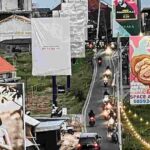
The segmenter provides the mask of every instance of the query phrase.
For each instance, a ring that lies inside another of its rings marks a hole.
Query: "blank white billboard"
[[[71,61],[70,40],[70,28],[69,19],[67,18],[32,18],[31,22],[32,26],[32,74],[35,76],[57,75],[71,75]]]

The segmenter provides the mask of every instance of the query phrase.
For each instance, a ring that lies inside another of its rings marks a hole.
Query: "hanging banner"
[[[139,105],[146,104],[150,104],[150,36],[131,36],[130,39],[129,55],[130,61],[130,99],[130,103],[133,105]]]
[[[69,18],[32,18],[31,25],[32,23],[32,74],[35,76],[60,75],[71,75],[71,62],[70,41],[70,29]]]
[[[113,0],[113,12],[112,10],[113,16],[113,37],[117,37],[118,36],[118,32],[120,37],[129,37],[131,35],[139,35],[140,31],[140,22],[139,18],[140,8],[138,0]]]
[[[25,111],[24,84],[20,83],[0,83],[0,149],[22,150],[26,149],[25,148],[25,128],[24,117]]]
[[[86,1],[70,1],[66,3],[62,3],[61,7],[60,16],[61,17],[70,17],[70,24],[71,28],[70,32],[71,40],[71,57],[74,58],[80,58],[85,57],[85,40],[87,40],[87,32],[88,14],[88,2]]]

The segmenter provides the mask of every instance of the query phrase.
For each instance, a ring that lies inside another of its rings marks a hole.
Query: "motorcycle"
[[[90,117],[89,120],[89,124],[92,128],[95,124],[95,117]]]
[[[54,109],[53,107],[51,114],[51,118],[54,117],[61,117],[62,115],[62,109],[61,109],[57,107],[55,107]]]
[[[113,143],[117,144],[118,140],[118,136],[116,132],[117,131],[113,131],[112,136],[111,134],[111,139]]]
[[[102,58],[100,58],[102,57],[98,58],[98,65],[101,66],[102,62]]]
[[[66,128],[62,128],[61,131],[61,132],[64,137],[65,133],[68,133],[72,135],[74,134],[74,127],[68,126]]]
[[[108,85],[108,81],[104,81],[104,86],[107,87]]]

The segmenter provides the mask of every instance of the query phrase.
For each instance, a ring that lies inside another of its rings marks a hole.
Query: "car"
[[[101,139],[100,135],[99,137],[97,133],[81,133],[81,135],[80,135],[78,144],[76,150],[101,150],[101,144],[100,146]]]

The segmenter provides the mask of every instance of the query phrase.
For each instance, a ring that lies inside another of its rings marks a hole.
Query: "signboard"
[[[70,24],[71,28],[70,32],[71,36],[71,57],[74,58],[78,58],[85,57],[85,41],[87,38],[87,32],[88,14],[88,2],[86,1],[70,1],[66,3],[62,3],[61,8],[63,9],[60,12],[60,17],[70,17]]]
[[[119,32],[119,36],[122,37],[129,37],[131,35],[139,35],[140,31],[140,27],[139,14],[140,12],[138,0],[113,0],[113,32],[113,37],[117,37]]]
[[[71,62],[70,41],[70,29],[69,18],[32,18],[32,69],[32,74],[35,76],[57,75],[71,75]]]
[[[130,39],[130,48],[129,46],[130,54],[130,76],[130,103],[134,105],[137,105],[150,104],[150,36],[131,36]]]
[[[5,149],[7,146],[7,149],[16,150],[16,149],[20,150],[24,150],[25,144],[25,128],[24,117],[25,109],[24,88],[24,84],[20,83],[0,83],[0,138],[1,147],[0,148]],[[4,145],[5,147],[5,148],[3,147]]]

